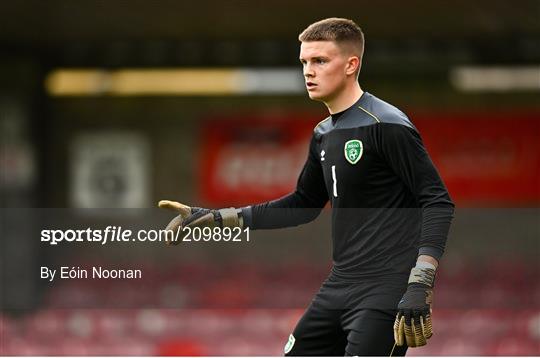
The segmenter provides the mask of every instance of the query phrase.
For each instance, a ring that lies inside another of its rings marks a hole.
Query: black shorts
[[[406,283],[391,281],[375,281],[360,283],[352,283],[336,281],[329,278],[323,285],[298,323],[285,346],[285,355],[290,356],[388,356],[404,356],[407,350],[406,346],[399,347],[394,345],[393,325],[397,312],[396,306],[406,289]]]

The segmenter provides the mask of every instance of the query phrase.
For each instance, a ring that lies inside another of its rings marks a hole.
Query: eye
[[[327,61],[324,59],[318,58],[317,60],[316,58],[316,63],[319,64],[325,64]]]

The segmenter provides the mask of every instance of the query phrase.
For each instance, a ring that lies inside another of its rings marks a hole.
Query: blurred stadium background
[[[426,347],[410,350],[408,355],[540,355],[540,26],[540,1],[376,1],[275,1],[263,4],[245,1],[212,2],[148,1],[4,1],[0,3],[0,190],[2,207],[0,349],[1,355],[280,355],[287,337],[331,266],[328,210],[315,222],[305,227],[256,234],[253,244],[237,247],[214,245],[167,248],[156,245],[104,248],[69,246],[46,248],[31,232],[47,216],[71,216],[69,209],[85,209],[82,221],[102,226],[112,218],[98,208],[116,208],[118,222],[138,221],[158,228],[170,217],[151,208],[163,197],[210,207],[247,204],[274,198],[291,191],[306,154],[306,141],[314,125],[326,116],[324,105],[310,101],[304,92],[298,57],[297,34],[313,21],[332,16],[353,18],[366,33],[366,51],[360,81],[363,88],[405,110],[417,126],[459,209],[438,277],[434,315],[435,335]],[[145,267],[145,279],[138,284],[86,280],[46,283],[39,279],[39,265],[121,265]]]

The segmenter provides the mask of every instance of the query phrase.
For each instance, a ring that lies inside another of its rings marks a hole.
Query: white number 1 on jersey
[[[335,165],[332,165],[331,170],[332,170],[333,188],[333,195],[334,197],[338,197],[337,188],[337,183],[336,170]]]

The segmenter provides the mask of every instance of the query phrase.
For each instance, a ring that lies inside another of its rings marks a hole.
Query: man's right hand
[[[219,227],[238,227],[243,228],[244,224],[240,209],[230,208],[226,208],[217,210],[211,209],[207,209],[196,207],[190,207],[174,201],[163,200],[158,203],[159,208],[169,209],[180,213],[167,225],[166,230],[170,230],[171,234],[167,234],[167,244],[178,244],[178,241],[175,241],[173,236],[184,227],[212,227],[210,228]]]

